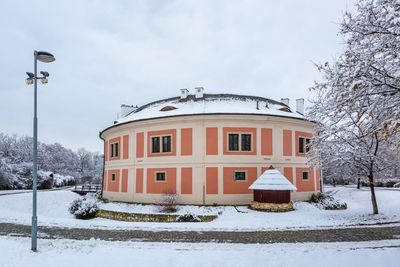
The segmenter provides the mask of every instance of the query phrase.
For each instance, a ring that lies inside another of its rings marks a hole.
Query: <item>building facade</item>
[[[204,94],[202,88],[196,88],[196,94],[190,95],[186,89],[182,90],[181,96],[152,102],[142,107],[122,106],[121,118],[112,125],[101,132],[100,136],[104,141],[105,164],[103,186],[103,198],[113,201],[119,201],[139,203],[157,203],[164,194],[176,193],[178,203],[185,204],[209,205],[218,204],[249,204],[253,198],[253,193],[248,187],[271,165],[283,173],[297,188],[297,192],[292,192],[292,200],[307,200],[313,192],[320,191],[320,177],[319,170],[307,167],[305,155],[308,143],[313,134],[313,123],[304,119],[302,113],[303,101],[298,99],[297,111],[292,112],[286,101],[281,102],[259,97],[224,94]]]

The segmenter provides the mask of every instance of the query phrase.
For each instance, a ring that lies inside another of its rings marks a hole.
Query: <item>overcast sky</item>
[[[1,61],[0,106],[0,132],[32,135],[33,98],[33,87],[25,84],[25,71],[33,71],[33,53],[35,49],[48,51],[54,54],[57,60],[50,64],[39,63],[38,69],[50,72],[49,83],[44,86],[39,83],[39,140],[50,143],[58,142],[72,149],[85,147],[93,151],[101,151],[102,143],[98,136],[99,131],[111,125],[117,115],[121,103],[140,105],[163,98],[177,96],[180,88],[188,88],[192,93],[195,86],[203,86],[206,93],[231,93],[257,95],[278,100],[283,97],[309,99],[311,95],[308,89],[320,76],[313,64],[332,60],[342,51],[342,41],[338,34],[338,25],[344,12],[354,10],[352,0],[278,1],[222,1],[216,0],[178,1],[38,1],[0,0]]]

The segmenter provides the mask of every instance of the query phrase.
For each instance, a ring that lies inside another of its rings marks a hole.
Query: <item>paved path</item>
[[[137,230],[110,230],[92,229],[70,228],[47,227],[39,226],[39,238],[54,239],[59,238],[66,239],[87,240],[93,238],[112,241],[134,241],[157,242],[187,242],[194,243],[207,242],[230,243],[286,243],[309,242],[351,242],[381,240],[396,239],[400,239],[400,226],[390,226],[334,229],[316,230],[301,230],[246,232],[208,231],[161,231],[157,232]],[[7,223],[0,223],[0,235],[26,236],[30,236],[31,230],[30,226]]]
[[[0,190],[0,196],[4,196],[17,194],[32,193],[32,189],[22,189],[20,190]],[[66,187],[61,187],[49,189],[39,189],[36,191],[41,192],[53,191],[62,190],[71,190],[75,187],[73,186],[64,186]]]

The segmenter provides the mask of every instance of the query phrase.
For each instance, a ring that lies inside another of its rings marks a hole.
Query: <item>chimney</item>
[[[196,99],[203,98],[204,92],[204,88],[202,87],[195,87],[195,95]]]
[[[126,116],[137,109],[138,108],[137,106],[122,104],[121,106],[121,110],[120,114],[121,118],[122,118]]]
[[[288,106],[289,106],[289,98],[281,98],[281,102]]]
[[[180,88],[181,93],[180,98],[182,99],[186,99],[189,93],[189,91],[185,88],[181,89]]]
[[[304,115],[304,99],[302,98],[298,99],[296,99],[296,112],[301,113],[299,114]]]

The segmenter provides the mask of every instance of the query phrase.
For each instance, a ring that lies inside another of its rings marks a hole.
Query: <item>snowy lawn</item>
[[[348,206],[348,210],[333,211],[321,210],[306,202],[295,202],[295,211],[284,213],[272,213],[253,211],[244,206],[238,207],[241,212],[230,206],[207,207],[187,206],[179,206],[178,214],[183,214],[189,212],[199,215],[215,214],[219,217],[212,222],[196,223],[163,223],[129,222],[116,221],[99,218],[88,220],[76,220],[68,211],[69,204],[79,195],[67,190],[40,192],[38,196],[38,215],[39,225],[88,228],[108,228],[154,230],[200,230],[215,231],[219,230],[234,231],[271,230],[298,229],[302,228],[307,229],[350,226],[355,225],[395,222],[400,222],[400,191],[394,190],[376,189],[380,214],[375,216],[371,214],[370,192],[366,189],[358,190],[354,188],[338,187],[334,188],[327,188],[327,191],[335,190],[334,196],[346,202]],[[11,222],[30,225],[31,221],[31,193],[0,196],[0,222]],[[153,205],[144,205],[117,203],[100,204],[102,209],[139,213],[157,213],[157,207]]]
[[[361,266],[365,267],[372,266],[399,266],[398,255],[400,255],[400,240],[348,243],[334,243],[260,244],[228,244],[206,243],[195,244],[185,243],[151,243],[107,241],[93,240],[81,241],[60,239],[52,240],[39,239],[38,244],[38,253],[30,252],[30,238],[8,237],[0,236],[0,242],[0,266],[8,267],[19,266],[38,266],[42,267],[51,266],[63,267],[78,266],[154,266],[297,266]]]

